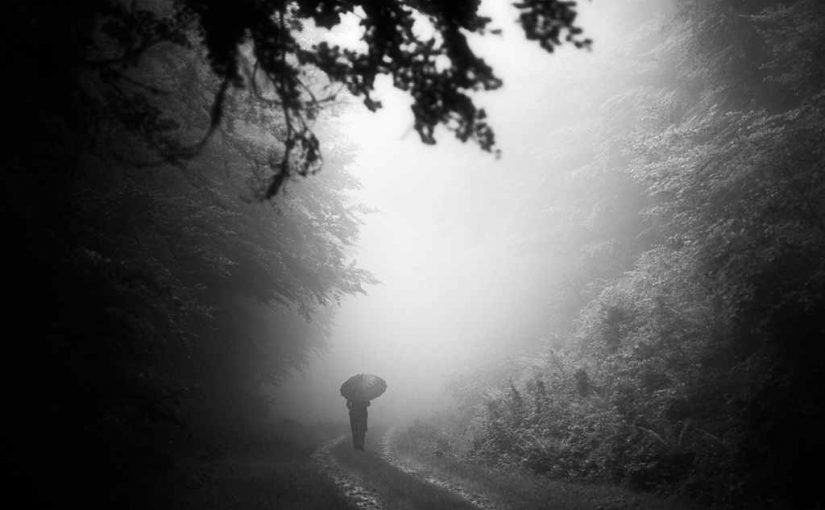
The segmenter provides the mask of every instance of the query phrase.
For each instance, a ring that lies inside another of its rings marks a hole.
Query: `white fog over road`
[[[535,260],[521,250],[524,234],[535,228],[525,197],[531,196],[530,183],[551,183],[558,175],[553,156],[570,144],[578,111],[593,107],[579,103],[589,89],[601,87],[599,67],[611,65],[600,48],[609,48],[613,34],[604,29],[611,10],[582,5],[582,22],[598,42],[592,52],[565,47],[551,56],[525,40],[505,3],[488,2],[486,7],[505,34],[476,41],[475,45],[504,81],[502,89],[477,96],[489,113],[503,155],[498,159],[470,144],[462,144],[442,129],[436,146],[423,146],[413,128],[407,100],[387,82],[380,82],[376,96],[385,106],[374,115],[356,103],[333,122],[356,148],[357,156],[350,169],[363,185],[355,197],[377,212],[366,215],[355,260],[381,282],[368,288],[367,295],[346,298],[338,311],[328,351],[312,359],[303,371],[284,381],[276,396],[282,415],[308,422],[345,417],[344,401],[337,392],[342,381],[356,372],[378,373],[388,381],[388,391],[374,406],[372,416],[412,416],[443,403],[444,383],[454,375],[529,353],[539,347],[548,304],[535,294],[537,279],[564,277],[555,260]],[[576,144],[594,143],[586,138],[572,141]]]

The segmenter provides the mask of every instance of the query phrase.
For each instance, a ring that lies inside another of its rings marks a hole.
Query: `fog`
[[[457,141],[443,129],[435,146],[423,146],[413,128],[408,100],[386,82],[380,82],[376,96],[385,106],[374,115],[355,103],[332,121],[358,150],[350,171],[363,185],[355,198],[375,211],[365,216],[359,245],[353,248],[357,262],[381,282],[367,288],[367,294],[345,299],[337,312],[328,350],[310,360],[302,371],[294,373],[278,389],[275,397],[280,415],[305,422],[345,419],[346,409],[338,388],[347,377],[360,372],[375,373],[388,381],[388,391],[373,403],[370,420],[410,419],[451,403],[445,385],[455,376],[537,356],[566,319],[546,289],[562,286],[574,261],[565,251],[566,238],[558,237],[559,246],[539,251],[530,248],[531,233],[539,229],[562,229],[563,214],[581,198],[569,182],[570,165],[563,162],[601,142],[594,133],[581,126],[581,117],[600,108],[599,101],[621,92],[621,83],[613,84],[604,78],[615,74],[626,30],[651,15],[649,8],[654,2],[621,2],[621,9],[603,2],[581,4],[581,24],[595,41],[592,52],[565,47],[550,56],[524,38],[507,3],[487,1],[484,8],[504,34],[473,40],[473,44],[504,81],[502,89],[476,97],[488,111],[502,154],[499,158]],[[354,24],[334,35],[343,43],[353,36]]]
[[[825,450],[825,3],[818,0],[595,0],[591,2],[490,0],[417,2],[168,0],[68,2],[12,2],[4,20],[7,99],[3,180],[7,282],[9,329],[26,335],[6,342],[2,461],[8,486],[39,507],[283,509],[330,508],[477,508],[825,509],[819,466]],[[462,98],[463,90],[496,86],[480,55],[504,87]],[[378,375],[348,385],[349,407],[338,389],[359,372]],[[465,26],[471,51],[453,37]],[[339,48],[312,45],[324,37]]]

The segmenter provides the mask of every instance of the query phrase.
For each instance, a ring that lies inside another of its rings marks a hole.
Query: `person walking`
[[[349,410],[349,414],[353,441],[353,447],[357,450],[364,451],[365,435],[367,431],[367,423],[368,413],[367,409],[370,405],[369,401],[352,400],[348,399],[346,405]]]
[[[353,445],[356,450],[364,451],[365,435],[367,431],[367,420],[368,414],[367,409],[370,405],[370,401],[382,395],[387,387],[386,381],[376,375],[363,373],[359,373],[349,378],[341,385],[340,394],[347,400],[346,405],[349,410],[350,421],[353,439]]]

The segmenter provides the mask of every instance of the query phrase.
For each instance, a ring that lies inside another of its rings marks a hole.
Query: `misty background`
[[[517,12],[504,2],[484,2],[482,12],[504,31],[500,36],[473,39],[473,47],[499,74],[505,85],[495,93],[475,95],[495,123],[502,155],[499,159],[447,138],[432,147],[422,147],[413,130],[408,100],[386,80],[379,81],[376,96],[384,106],[374,115],[353,104],[333,120],[336,130],[352,144],[356,156],[347,169],[362,185],[351,196],[374,211],[364,216],[353,258],[380,281],[364,294],[346,298],[335,317],[328,348],[280,385],[276,393],[276,414],[304,421],[341,419],[345,405],[337,389],[348,376],[362,372],[380,374],[388,380],[389,390],[372,411],[376,420],[408,420],[454,404],[448,389],[453,378],[483,370],[496,373],[540,357],[553,337],[567,332],[573,304],[563,302],[580,256],[579,239],[566,232],[590,192],[587,182],[571,183],[581,162],[569,160],[595,154],[607,140],[634,130],[638,117],[631,114],[610,126],[611,133],[600,132],[599,123],[611,101],[627,93],[627,82],[621,79],[641,56],[628,50],[641,31],[663,38],[673,2],[631,2],[619,5],[582,3],[579,18],[597,43],[590,52],[563,47],[550,58],[518,33]],[[338,44],[353,44],[356,27],[346,21],[328,37]],[[628,209],[639,196],[617,189],[605,190],[618,195],[614,207]],[[617,231],[615,235],[630,244],[636,232]],[[537,238],[548,246],[535,247]]]

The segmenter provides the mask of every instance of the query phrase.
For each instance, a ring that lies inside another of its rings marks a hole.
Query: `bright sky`
[[[346,410],[338,388],[346,378],[362,371],[376,374],[388,380],[388,392],[373,403],[371,420],[389,416],[407,418],[437,406],[442,401],[445,380],[470,368],[521,354],[522,346],[512,341],[513,321],[520,321],[518,302],[526,300],[534,269],[509,240],[508,233],[519,229],[509,212],[519,209],[519,174],[541,172],[554,175],[546,161],[558,149],[545,135],[548,125],[547,110],[575,112],[577,105],[561,106],[550,103],[564,98],[557,76],[578,72],[599,79],[589,68],[598,60],[598,54],[566,48],[551,56],[525,41],[507,1],[488,1],[483,6],[505,32],[503,37],[488,36],[473,44],[504,80],[505,88],[478,98],[487,109],[504,154],[500,161],[471,144],[462,145],[443,131],[436,146],[423,146],[413,129],[408,100],[384,82],[376,94],[385,107],[373,115],[358,104],[337,121],[360,153],[350,170],[364,185],[357,198],[381,212],[367,216],[356,255],[359,265],[373,272],[382,283],[369,288],[369,295],[347,298],[338,313],[329,352],[313,360],[303,373],[299,373],[284,383],[277,396],[281,413],[303,421],[346,418]],[[596,39],[607,22],[585,1],[582,23]],[[350,43],[358,27],[355,23],[344,26],[336,43]]]

